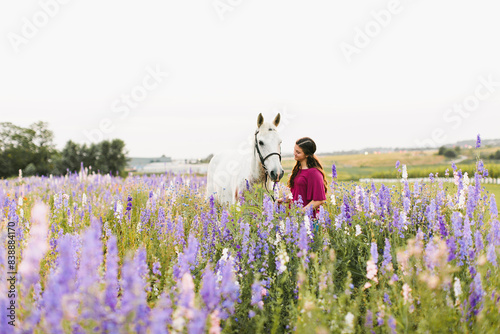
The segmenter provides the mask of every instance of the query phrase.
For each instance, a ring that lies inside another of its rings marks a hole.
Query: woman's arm
[[[312,201],[302,209],[305,213],[306,212],[308,208],[312,206],[312,208],[313,210],[317,208],[322,204],[326,202],[326,200],[322,200],[320,201]]]
[[[290,193],[289,195],[284,198],[283,200],[283,198],[279,198],[278,197],[277,202],[280,204],[284,202],[285,203],[287,203],[291,201],[292,200],[292,196]]]

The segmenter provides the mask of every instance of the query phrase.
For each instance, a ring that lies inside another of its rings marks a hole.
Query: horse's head
[[[280,121],[280,115],[279,112],[272,123],[264,122],[263,114],[259,114],[257,122],[257,130],[255,136],[255,145],[257,149],[257,153],[264,168],[272,181],[277,182],[283,177],[284,173],[281,163],[281,143],[282,141],[277,131],[277,127]]]

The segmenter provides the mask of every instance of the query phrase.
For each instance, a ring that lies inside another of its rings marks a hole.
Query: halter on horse
[[[264,157],[264,159],[260,151],[257,138],[257,133],[258,135],[259,131],[258,129],[255,133],[255,148],[257,151],[261,164],[265,171],[265,176],[264,185],[266,190],[273,200],[275,203],[275,199],[273,195],[269,191],[267,188],[267,180],[268,172],[267,168],[264,163],[266,159],[273,155],[278,155],[281,164],[281,154],[277,152],[273,152]],[[276,184],[280,181],[274,181],[273,190],[273,194],[274,192]]]

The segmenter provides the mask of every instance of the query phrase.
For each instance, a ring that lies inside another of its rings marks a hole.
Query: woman
[[[317,219],[318,207],[322,204],[326,202],[327,183],[322,166],[314,154],[316,150],[316,144],[310,137],[305,137],[296,141],[294,149],[294,158],[297,161],[292,171],[288,184],[291,190],[294,202],[298,200],[300,195],[302,199],[303,205],[302,211],[306,213],[309,208],[313,208],[313,214]],[[278,203],[282,203],[283,199],[278,199]],[[288,198],[283,201],[289,202],[291,198]]]

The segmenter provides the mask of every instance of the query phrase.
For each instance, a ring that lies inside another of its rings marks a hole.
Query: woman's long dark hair
[[[328,187],[324,171],[322,165],[315,154],[316,148],[316,144],[310,137],[304,137],[297,140],[296,143],[303,151],[307,158],[306,160],[308,168],[317,168],[321,173],[323,177],[324,186],[325,190],[325,193],[327,193]],[[290,177],[288,183],[288,188],[293,188],[294,184],[294,180],[296,176],[301,168],[301,164],[298,160],[293,169]]]

